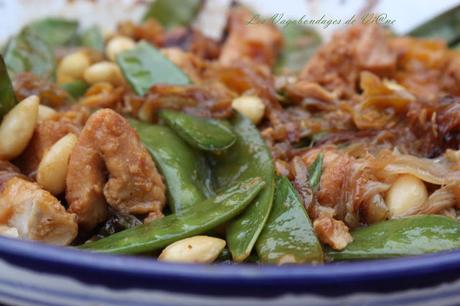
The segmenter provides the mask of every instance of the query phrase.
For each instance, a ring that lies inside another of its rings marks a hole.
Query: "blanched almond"
[[[103,82],[111,83],[113,85],[119,85],[123,83],[123,77],[120,69],[116,63],[110,62],[105,61],[94,64],[86,69],[84,73],[84,79],[87,83],[92,84]]]
[[[43,157],[39,165],[37,172],[37,183],[47,190],[55,195],[62,193],[64,191],[69,159],[72,151],[78,139],[76,135],[70,133],[63,137],[55,143]]]
[[[393,218],[401,215],[408,210],[416,207],[421,205],[425,202],[428,197],[427,190],[425,184],[418,178],[412,175],[408,174],[404,174],[397,179],[393,184],[389,190],[386,195],[386,203]]]
[[[53,108],[43,105],[39,105],[38,113],[38,117],[37,121],[39,122],[40,121],[46,120],[52,117],[57,113]]]
[[[218,256],[225,246],[226,244],[225,240],[213,237],[200,235],[202,236],[195,236],[180,240],[166,247],[160,255],[158,259],[163,261],[189,263],[212,263]]]
[[[135,48],[136,44],[134,40],[128,37],[124,36],[117,36],[113,38],[107,43],[106,50],[106,55],[111,61],[115,61],[118,54],[124,51],[129,50]]]
[[[85,71],[91,64],[89,57],[85,53],[80,51],[81,52],[76,52],[68,55],[63,58],[59,64],[56,72],[58,84],[62,84],[82,79]]]
[[[265,110],[265,106],[262,100],[257,96],[242,96],[237,98],[232,101],[232,108],[243,114],[245,116],[249,118],[254,124],[258,124],[262,118],[264,114]]]
[[[5,116],[0,126],[0,159],[9,160],[14,158],[21,154],[28,144],[33,134],[36,124],[38,116],[39,101],[39,97],[34,95],[23,100],[19,103],[11,110]]]

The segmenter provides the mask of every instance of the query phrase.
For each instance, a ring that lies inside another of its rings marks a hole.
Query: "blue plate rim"
[[[125,274],[159,278],[163,277],[202,280],[217,282],[222,281],[255,282],[259,284],[264,284],[282,281],[313,281],[322,283],[341,282],[346,280],[381,279],[391,278],[397,275],[419,275],[433,272],[438,273],[454,268],[460,268],[460,250],[445,251],[438,253],[382,260],[336,263],[324,265],[286,265],[282,266],[247,264],[234,265],[220,264],[207,265],[199,264],[184,264],[160,262],[152,258],[95,253],[67,247],[57,247],[36,242],[0,237],[0,258],[6,254],[10,256],[21,258],[29,258],[34,261],[70,267],[90,271],[108,271]]]

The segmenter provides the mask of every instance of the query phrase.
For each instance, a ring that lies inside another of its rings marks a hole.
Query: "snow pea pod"
[[[81,80],[77,80],[75,81],[63,84],[60,87],[70,94],[74,99],[77,99],[84,95],[89,87],[89,85],[85,82]]]
[[[271,209],[274,191],[274,169],[271,155],[266,145],[259,132],[249,119],[237,113],[232,121],[233,131],[237,136],[237,140],[231,149],[225,151],[219,155],[213,156],[213,175],[216,187],[220,189],[230,185],[237,181],[243,180],[255,176],[260,176],[265,180],[266,184],[265,188],[244,212],[241,216],[229,223],[227,230],[226,238],[228,246],[234,260],[238,262],[242,262],[250,255],[251,251],[265,224]]]
[[[190,83],[189,79],[182,70],[168,59],[162,55],[160,51],[151,45],[144,41],[142,41],[133,49],[123,52],[117,56],[117,62],[119,65],[125,78],[138,95],[144,95],[150,87],[156,84],[166,84],[185,85]]]
[[[93,26],[86,29],[80,36],[81,45],[102,52],[104,51],[104,40],[103,35],[101,29],[97,26]]]
[[[77,38],[78,22],[74,20],[70,20],[59,18],[52,17],[50,18],[46,18],[35,21],[29,24],[27,27],[33,33],[38,36],[44,41],[52,48],[70,45],[75,42]]]
[[[168,202],[173,212],[180,212],[198,202],[202,201],[208,196],[213,194],[211,186],[211,175],[209,167],[204,156],[197,151],[190,147],[168,127],[143,123],[137,120],[129,119],[130,124],[135,128],[142,141],[153,157],[160,171],[165,178],[168,192]]]
[[[17,103],[14,90],[6,68],[4,61],[2,56],[0,54],[0,118],[10,111]]]
[[[411,36],[427,38],[442,39],[446,40],[449,46],[451,46],[459,42],[460,38],[460,4],[451,9],[439,15],[420,25],[414,29],[407,33],[407,34]]]
[[[256,244],[256,249],[261,262],[271,264],[300,263],[323,263],[323,252],[320,244],[313,230],[311,222],[307,213],[294,188],[290,182],[286,177],[279,177],[276,182],[275,197],[270,215],[264,228]]]
[[[308,169],[309,174],[310,178],[309,182],[311,187],[313,191],[316,191],[319,185],[322,173],[323,161],[323,154],[319,153],[317,157],[310,167]]]
[[[197,14],[201,6],[202,2],[201,0],[156,0],[151,4],[143,18],[145,20],[153,18],[162,24],[166,28],[171,28],[177,26],[187,26],[193,21]]]
[[[228,221],[240,213],[260,191],[265,184],[263,180],[259,177],[253,177],[234,185],[223,192],[215,196],[197,204],[192,208],[179,214],[172,214],[160,219],[155,220],[148,224],[141,225],[134,228],[128,229],[97,241],[84,244],[78,248],[82,249],[108,253],[132,254],[151,251],[160,249],[178,240],[206,232]]]
[[[275,72],[281,72],[285,71],[293,73],[298,72],[321,44],[321,36],[312,28],[297,24],[291,24],[288,26],[284,26],[280,28],[284,41],[284,46],[275,67]]]
[[[10,74],[14,75],[21,72],[31,72],[38,76],[54,78],[54,75],[56,60],[54,52],[48,44],[26,27],[15,37],[10,40],[5,48],[4,59],[7,67]]]
[[[344,250],[340,251],[329,250],[327,255],[336,260],[355,260],[388,258],[413,255],[417,255],[460,248],[460,222],[444,216],[434,215],[420,215],[386,221],[358,229],[352,232],[353,240]]]
[[[180,137],[192,146],[198,149],[209,151],[219,151],[227,149],[236,141],[236,137],[230,128],[222,122],[217,120],[205,118],[201,118],[189,115],[182,112],[167,110],[159,111],[159,117],[163,119],[169,127],[175,131]]]

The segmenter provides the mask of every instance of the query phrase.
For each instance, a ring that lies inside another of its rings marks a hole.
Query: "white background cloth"
[[[16,32],[25,24],[32,20],[51,15],[60,16],[79,19],[84,27],[93,24],[98,24],[108,30],[114,27],[118,21],[128,19],[139,20],[145,10],[141,1],[135,0],[100,0],[96,1],[84,0],[75,0],[71,2],[64,0],[0,0],[0,42],[6,40],[8,36]],[[319,18],[323,15],[332,18],[338,18],[345,20],[361,10],[369,0],[240,0],[253,7],[260,14],[269,16],[277,13],[281,13],[290,18],[299,18],[303,15],[313,18]],[[460,0],[378,0],[374,11],[378,13],[386,13],[388,17],[396,20],[393,28],[398,33],[404,33],[425,20],[455,5],[460,4]],[[331,33],[340,26],[330,26],[325,30],[318,26],[319,30],[325,37],[329,37]],[[229,2],[231,0],[207,0],[218,6]],[[202,17],[208,20],[206,28],[210,30],[209,21],[213,19],[210,13]]]

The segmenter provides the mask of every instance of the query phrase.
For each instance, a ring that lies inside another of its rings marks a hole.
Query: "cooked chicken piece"
[[[136,132],[122,116],[109,109],[103,109],[94,113],[88,120],[70,157],[66,185],[66,198],[68,202],[70,211],[77,214],[79,225],[85,230],[89,230],[99,223],[105,220],[107,216],[107,202],[116,210],[128,214],[144,214],[153,213],[160,214],[165,202],[165,186],[150,155],[142,144]]]
[[[336,149],[332,146],[325,146],[322,148],[312,149],[303,155],[303,160],[307,165],[311,165],[317,157],[320,152],[323,154],[323,164],[319,188],[314,194],[319,205],[325,208],[329,208],[333,210],[333,217],[344,222],[348,227],[353,228],[357,227],[360,222],[373,223],[384,220],[388,215],[388,210],[382,197],[390,186],[380,181],[372,172],[369,168],[369,163],[372,157],[357,159],[345,152]],[[317,218],[321,216],[312,212],[311,218]]]
[[[302,80],[296,82],[291,84],[287,84],[284,89],[288,98],[292,101],[299,104],[307,99],[317,101],[320,105],[319,101],[324,103],[325,106],[330,105],[336,108],[335,101],[337,98],[335,94],[326,90],[322,87],[316,83],[311,82]],[[325,109],[328,110],[332,110],[333,107]]]
[[[422,39],[418,39],[410,37],[396,37],[391,40],[391,46],[396,52],[398,56],[397,71],[391,78],[395,80],[422,101],[430,101],[434,102],[441,97],[447,95],[458,96],[460,93],[460,79],[458,69],[460,66],[460,54],[455,50],[449,49],[446,43],[442,40]]]
[[[395,71],[397,59],[396,52],[390,48],[389,43],[388,34],[385,29],[376,25],[357,25],[335,35],[330,42],[321,47],[308,62],[301,73],[301,79],[312,82],[316,82],[328,90],[335,91],[341,97],[352,97],[357,91],[357,85],[361,71],[367,70],[384,76]]]
[[[247,23],[252,19],[253,15],[247,8],[241,7],[235,7],[230,11],[229,22],[229,35],[221,50],[219,62],[225,65],[240,61],[245,58],[249,59],[255,63],[265,65],[271,67],[275,62],[282,45],[282,36],[279,30],[272,24],[263,24]]]
[[[165,32],[163,27],[156,19],[150,18],[140,25],[135,24],[131,21],[127,21],[119,23],[117,27],[117,31],[119,35],[127,36],[132,38],[136,41],[144,40],[156,46],[160,46],[163,45],[165,38]]]
[[[63,89],[58,86],[58,85],[51,82],[50,78],[46,78],[38,76],[33,73],[29,72],[17,73],[14,79],[14,83],[15,93],[19,101],[24,99],[33,95],[39,96],[41,105],[45,105],[53,108],[65,106],[70,100],[70,95]]]
[[[19,238],[19,234],[17,229],[13,227],[11,227],[4,225],[0,225],[0,235],[3,236],[11,238]]]
[[[321,242],[328,245],[335,250],[341,250],[345,248],[353,239],[349,232],[348,228],[342,221],[336,220],[328,216],[322,216],[314,221],[314,229],[316,234]]]
[[[317,149],[308,152],[304,157],[305,162],[309,165],[311,165],[317,157],[320,152],[323,154],[323,167],[321,176],[320,185],[317,195],[318,200],[322,205],[332,207],[340,203],[343,190],[343,182],[349,174],[352,160],[347,154],[340,154],[332,149],[327,149],[323,150]]]
[[[195,55],[199,58],[211,60],[215,59],[219,56],[220,50],[220,46],[219,42],[208,37],[204,35],[198,30],[191,28],[180,27],[176,27],[167,32],[164,38],[165,38],[163,45],[163,47],[168,48],[179,48]]]
[[[57,199],[50,193],[44,190],[37,184],[29,181],[24,178],[16,176],[3,183],[0,195],[0,224],[9,228],[2,227],[2,233],[5,235],[15,235],[19,238],[39,241],[57,245],[66,245],[71,243],[78,233],[78,228],[75,215],[67,212]]]
[[[152,86],[147,94],[140,102],[135,99],[128,101],[132,110],[131,113],[144,121],[155,121],[156,113],[159,109],[168,109],[179,110],[192,115],[203,117],[226,118],[232,116],[232,100],[237,95],[233,92],[223,85],[216,81],[211,81],[200,84],[195,84],[183,86],[166,84],[161,84]],[[138,101],[141,105],[136,105]]]
[[[60,139],[69,133],[72,133],[78,135],[89,115],[88,109],[80,108],[64,112],[59,112],[51,118],[40,122],[38,122],[31,140],[25,150],[15,161],[21,171],[27,175],[33,175],[46,152]]]
[[[123,109],[123,96],[126,90],[124,86],[115,86],[110,83],[106,82],[98,82],[90,87],[82,98],[80,98],[79,103],[93,109],[98,108],[110,108],[121,112]]]

